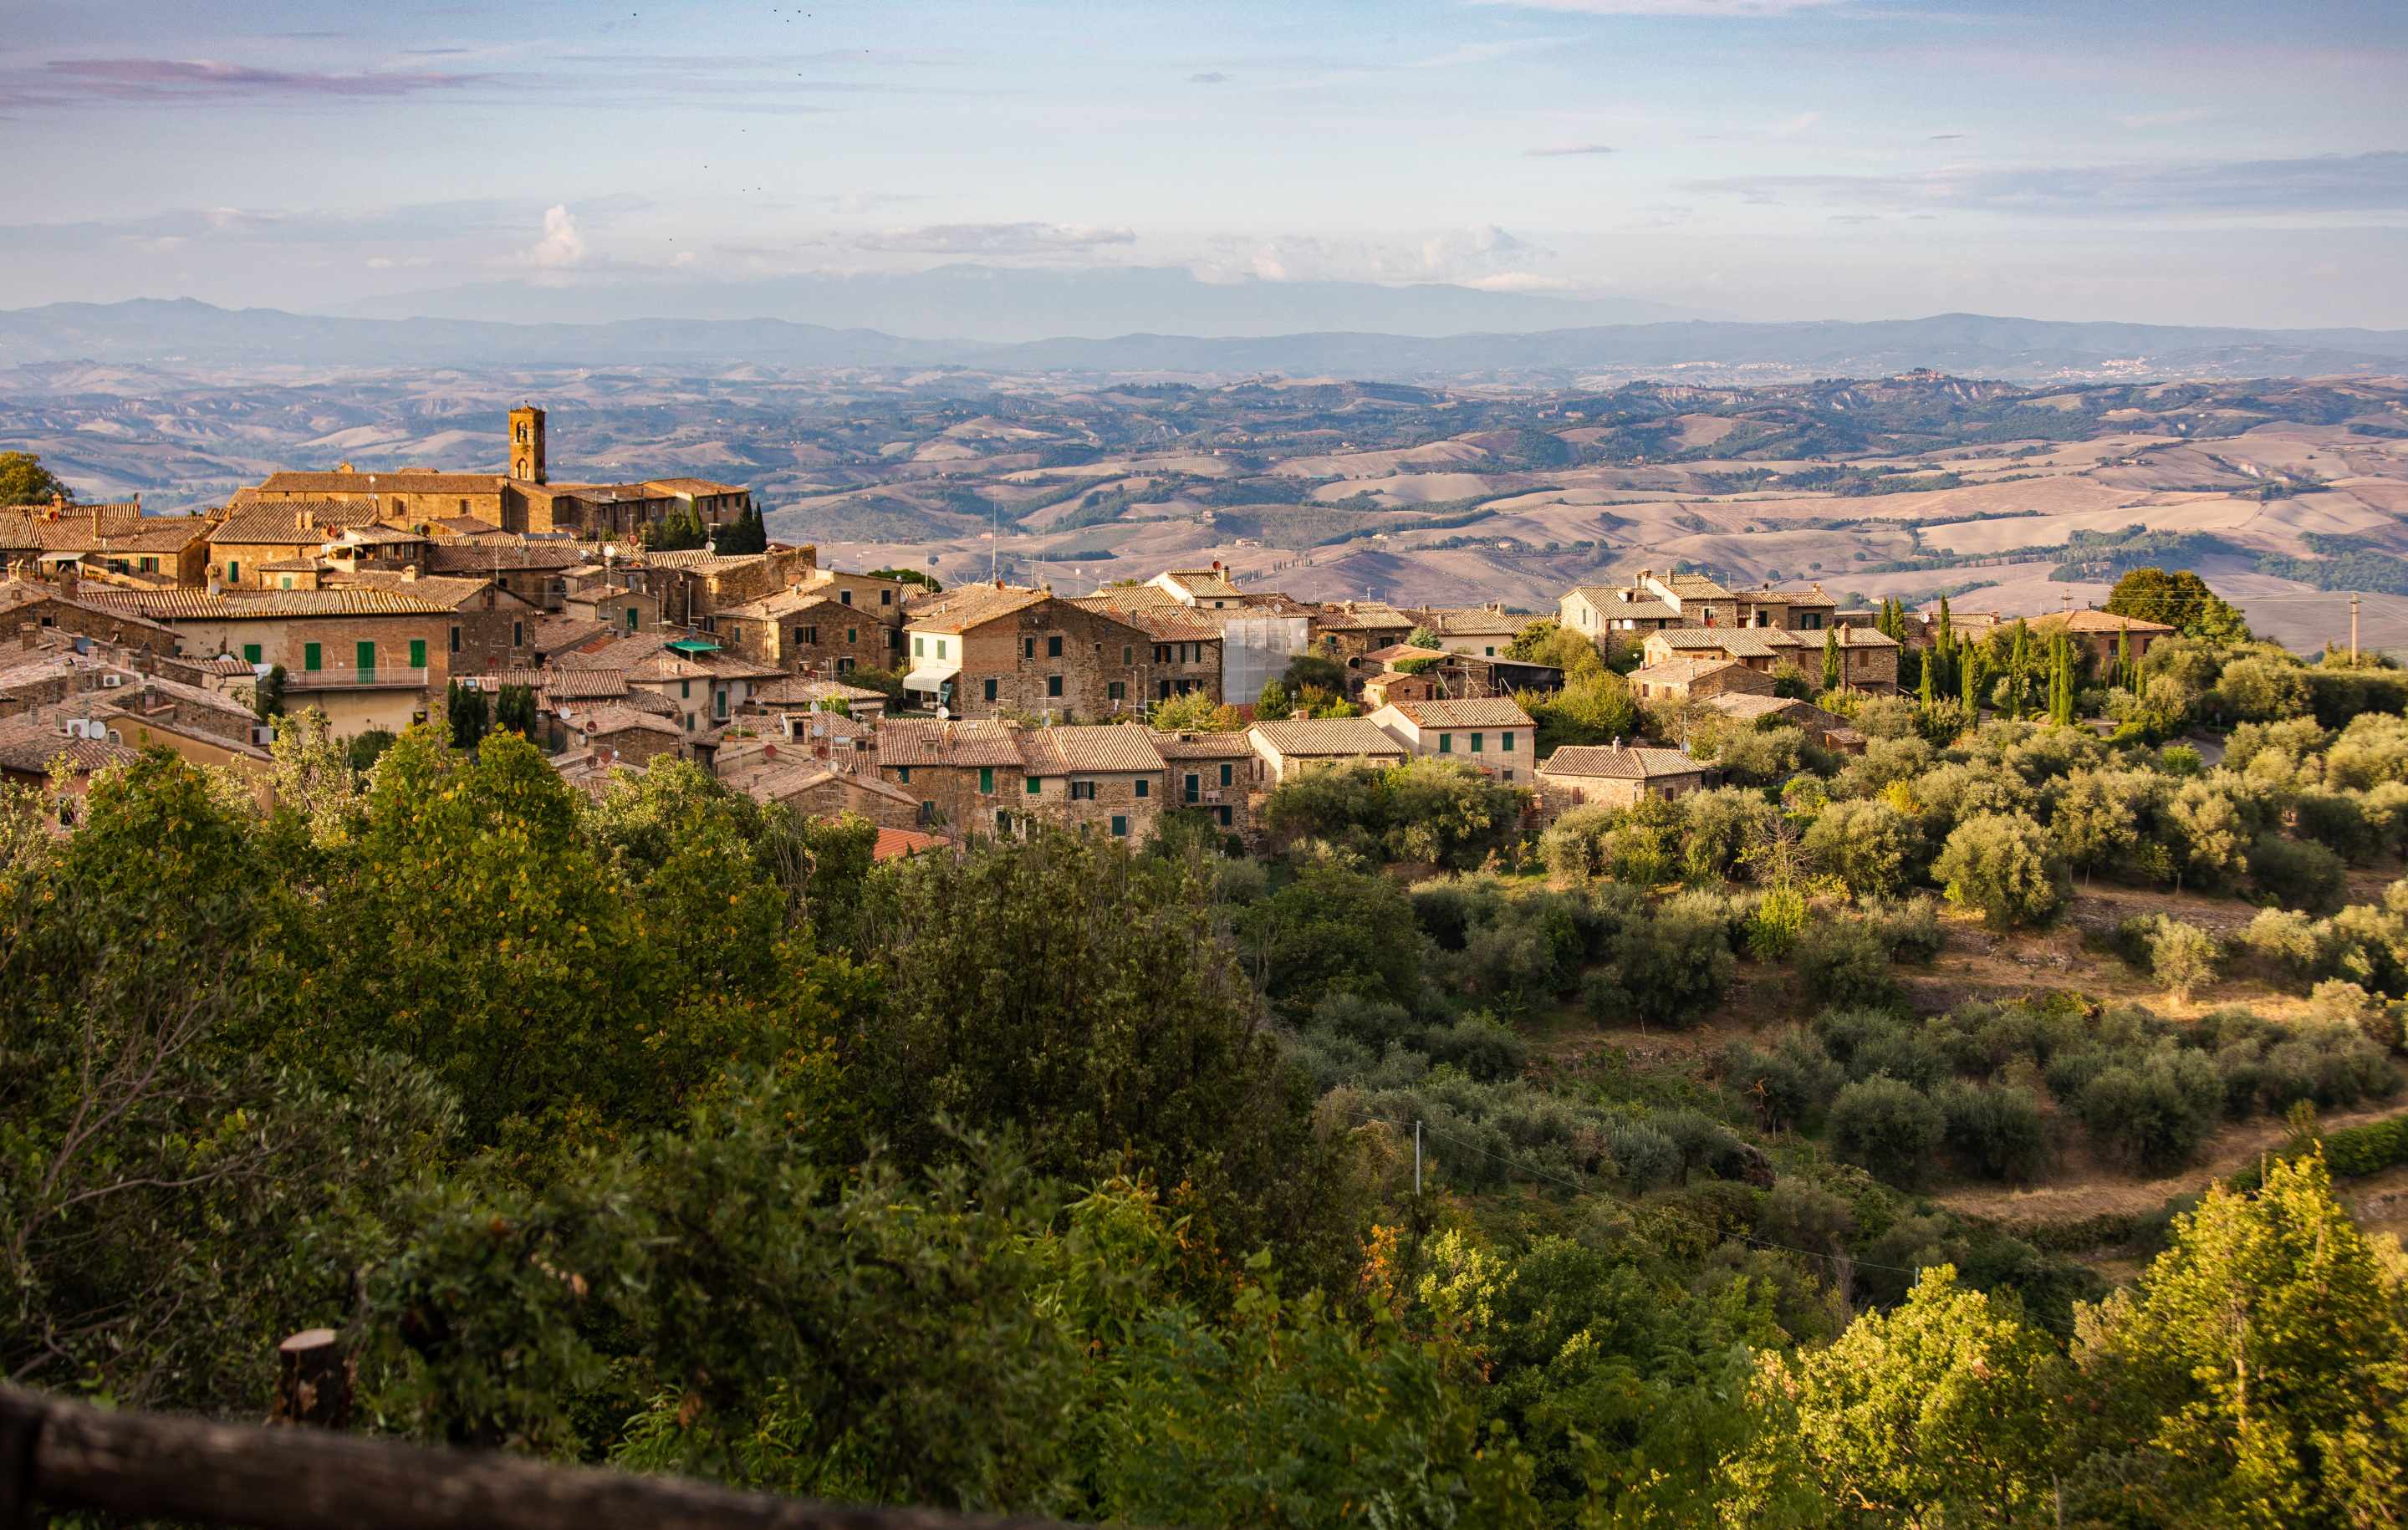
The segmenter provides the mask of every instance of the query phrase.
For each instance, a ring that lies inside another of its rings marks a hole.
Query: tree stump
[[[279,1345],[279,1382],[271,1423],[345,1430],[350,1423],[353,1374],[351,1363],[332,1329],[314,1328],[293,1335]]]

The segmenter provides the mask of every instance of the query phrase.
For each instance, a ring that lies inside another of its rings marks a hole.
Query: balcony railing
[[[378,665],[365,668],[302,670],[287,670],[285,682],[288,691],[368,689],[420,690],[427,687],[429,671],[424,667]]]

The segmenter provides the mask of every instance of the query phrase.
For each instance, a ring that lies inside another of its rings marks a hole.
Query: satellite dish
[[[941,721],[950,720],[951,714],[950,709],[947,706],[940,705],[937,709],[937,718]]]

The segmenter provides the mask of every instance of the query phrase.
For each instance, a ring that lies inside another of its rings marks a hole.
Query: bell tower
[[[545,410],[526,404],[511,410],[509,415],[509,477],[539,484],[547,482]]]

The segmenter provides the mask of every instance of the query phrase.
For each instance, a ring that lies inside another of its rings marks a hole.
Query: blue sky
[[[0,307],[150,295],[327,310],[374,295],[512,279],[567,287],[985,264],[1184,266],[1215,280],[1445,280],[1515,291],[1641,297],[1740,318],[1893,318],[1949,309],[2150,322],[2408,325],[2408,7],[2390,2],[1919,5],[1914,0],[1536,0],[1305,4],[565,4],[335,6],[287,0],[41,0],[0,27],[0,129],[17,211],[0,238]]]

